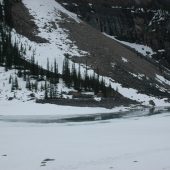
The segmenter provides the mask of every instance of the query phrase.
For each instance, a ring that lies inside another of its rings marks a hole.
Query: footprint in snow
[[[135,163],[139,162],[135,160],[136,161],[132,161]]]
[[[45,159],[42,161],[40,166],[46,166],[47,163],[51,161],[55,161],[55,159],[52,159],[49,158]]]
[[[5,157],[8,155],[5,154],[1,156]]]

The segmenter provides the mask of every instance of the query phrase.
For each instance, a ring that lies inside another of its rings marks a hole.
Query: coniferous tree
[[[47,68],[46,76],[49,77],[50,75],[49,76],[50,69],[50,65],[48,57],[47,60],[47,65],[46,70]]]
[[[13,83],[12,82],[12,76],[10,74],[9,80],[9,84]]]
[[[50,99],[53,99],[54,97],[54,88],[53,84],[50,84]]]
[[[3,6],[0,1],[0,22],[3,22]]]
[[[54,79],[56,85],[59,81],[58,68],[58,66],[56,62],[56,58],[54,61],[54,73],[55,79],[54,77],[55,81]]]
[[[54,74],[57,75],[58,73],[58,66],[55,58],[54,63]]]
[[[57,98],[58,96],[57,85],[54,86],[53,98]]]
[[[88,76],[87,67],[87,63],[86,61],[86,65],[85,76],[84,87],[85,91],[87,91],[88,85]]]
[[[30,90],[31,90],[31,85],[30,78],[29,75],[26,79],[26,88]]]
[[[15,89],[15,87],[13,79],[12,80],[11,87],[11,91],[12,93]]]
[[[41,93],[44,89],[44,87],[42,83],[41,84],[41,88],[40,86]]]
[[[34,84],[34,87],[36,93],[38,90],[38,81],[36,80]]]
[[[26,80],[26,70],[24,68],[23,79],[25,82]]]
[[[35,72],[35,59],[34,55],[32,55],[31,60],[31,71],[33,75],[37,74]]]
[[[18,83],[18,80],[16,76],[15,78],[15,87],[17,91],[19,87]]]
[[[79,67],[78,71],[77,82],[78,83],[77,87],[80,92],[81,90],[81,81],[82,77],[81,76],[81,71],[80,64],[79,62]]]
[[[47,71],[50,71],[49,59],[47,57]]]
[[[0,65],[4,64],[3,63],[2,61],[3,61],[2,51],[2,47],[0,42]],[[0,36],[1,36],[1,35],[0,34]]]
[[[78,87],[77,82],[78,82],[77,71],[76,73],[75,63],[72,63],[72,69],[71,73],[72,81],[72,85],[77,91]]]
[[[40,76],[40,80],[43,80],[44,74],[45,74],[43,69],[44,68],[40,67],[39,72]]]
[[[22,71],[20,70],[19,69],[17,74],[20,79],[22,76]]]
[[[69,63],[68,58],[65,58],[64,62],[63,63],[63,78],[65,82],[68,87],[71,87],[71,76]]]
[[[48,99],[48,92],[47,81],[45,81],[45,91],[44,98],[47,99]]]

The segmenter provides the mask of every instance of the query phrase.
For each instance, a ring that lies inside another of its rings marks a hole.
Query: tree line
[[[69,64],[69,59],[66,57],[63,63],[63,68],[62,75],[63,79],[68,87],[72,87],[78,91],[89,91],[94,92],[95,95],[102,93],[100,94],[104,96],[102,97],[112,97],[114,96],[116,92],[111,88],[111,83],[107,88],[105,81],[103,77],[100,79],[98,68],[96,73],[94,72],[93,71],[93,75],[88,74],[88,71],[87,62],[85,68],[82,72],[80,64],[80,62],[78,68],[76,68],[76,63]],[[83,76],[82,74],[83,71]]]

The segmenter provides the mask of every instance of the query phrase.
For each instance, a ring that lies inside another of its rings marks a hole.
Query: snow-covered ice
[[[170,170],[170,160],[169,162],[170,154],[170,118],[169,113],[165,114],[146,117],[123,119],[116,119],[108,121],[98,121],[94,123],[76,123],[54,124],[42,124],[16,123],[0,122],[0,169],[5,170],[53,170],[59,169],[62,170],[105,170],[109,169],[122,170]]]

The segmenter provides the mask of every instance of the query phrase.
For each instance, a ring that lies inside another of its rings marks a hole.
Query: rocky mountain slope
[[[160,0],[134,0],[120,1],[122,0],[117,1],[111,0],[113,1],[99,0],[101,1],[88,0],[84,1],[80,0],[59,0],[63,5],[65,7],[73,12],[77,13],[82,19],[88,23],[102,32],[105,32],[110,35],[113,35],[122,40],[144,44],[146,44],[154,49],[156,53],[153,57],[166,67],[170,67],[170,11],[169,13],[170,7],[170,1],[168,0],[158,1]]]
[[[168,99],[170,95],[169,89],[170,85],[169,76],[170,75],[169,70],[159,65],[159,63],[143,54],[142,56],[145,46],[141,48],[142,54],[126,46],[119,41],[100,32],[103,31],[111,35],[115,35],[119,33],[120,38],[129,35],[129,28],[134,26],[132,20],[134,19],[132,15],[129,16],[129,20],[123,19],[127,24],[113,26],[106,24],[105,19],[113,24],[112,18],[108,18],[108,11],[110,15],[114,13],[124,18],[119,11],[127,11],[117,7],[108,5],[107,2],[100,1],[94,5],[92,1],[70,1],[40,0],[33,1],[27,0],[23,0],[21,1],[11,1],[11,25],[13,29],[11,35],[14,44],[15,41],[20,49],[24,47],[24,56],[27,61],[31,61],[32,57],[34,57],[35,62],[44,69],[47,69],[47,64],[51,66],[56,61],[58,65],[59,73],[62,73],[64,59],[68,57],[70,67],[75,61],[75,68],[81,72],[81,76],[84,77],[87,73],[91,78],[93,74],[97,74],[100,80],[104,79],[106,86],[110,86],[122,96],[128,99],[137,101],[147,105],[152,102],[153,105],[168,105]],[[115,24],[123,22],[117,17]],[[102,15],[103,21],[98,17],[97,13]],[[128,10],[132,11],[131,7],[128,5]],[[143,42],[140,38],[138,42]],[[144,53],[149,55],[148,51]]]

